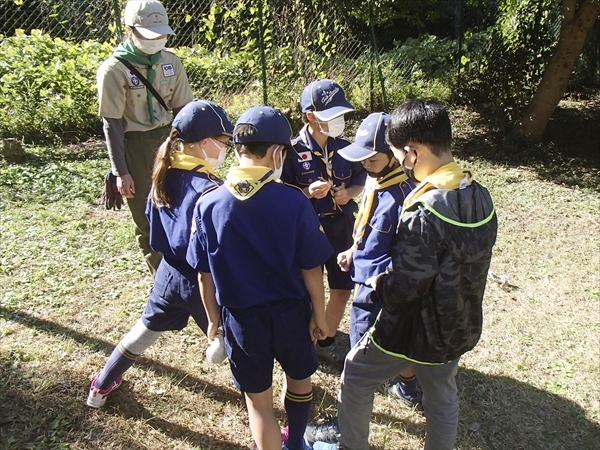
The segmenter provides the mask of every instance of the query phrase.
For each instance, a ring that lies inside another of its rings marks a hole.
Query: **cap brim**
[[[345,159],[352,162],[359,162],[369,158],[377,154],[379,152],[354,144],[350,145],[338,150],[338,153]]]
[[[348,105],[344,106],[339,106],[333,107],[323,111],[312,111],[316,118],[322,121],[328,121],[355,110],[349,103]]]
[[[141,36],[147,39],[154,39],[162,35],[174,35],[175,33],[169,25],[157,25],[150,27],[141,27],[137,26],[135,28]]]

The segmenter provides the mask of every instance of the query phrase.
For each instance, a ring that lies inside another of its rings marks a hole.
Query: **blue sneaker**
[[[398,381],[398,382],[387,386],[387,392],[389,396],[398,400],[403,404],[408,407],[419,411],[423,411],[422,402],[422,393],[418,387],[415,393],[411,393],[406,392],[403,388],[402,383]]]
[[[337,450],[343,448],[341,447],[340,447],[338,443],[330,443],[322,442],[318,441],[317,443],[316,441],[312,448],[314,450]]]
[[[313,449],[312,445],[309,444],[306,440],[303,440],[303,449],[301,450],[313,450]],[[291,450],[286,446],[285,447],[284,445],[283,450]]]
[[[337,417],[318,425],[308,425],[306,429],[304,437],[308,443],[314,446],[316,442],[337,444],[339,436],[340,435]]]

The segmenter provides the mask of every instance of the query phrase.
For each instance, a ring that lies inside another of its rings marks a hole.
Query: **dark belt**
[[[347,214],[335,213],[317,213],[318,218],[321,219],[326,218],[332,220],[333,220],[347,216],[345,215]]]
[[[139,140],[153,138],[161,138],[169,134],[171,126],[163,126],[151,130],[145,131],[129,131],[125,132],[125,139],[132,139]]]

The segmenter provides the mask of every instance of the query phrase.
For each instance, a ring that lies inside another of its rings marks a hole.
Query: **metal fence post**
[[[259,32],[259,38],[258,40],[259,44],[260,56],[262,68],[262,80],[263,98],[263,102],[266,106],[268,103],[267,82],[265,49],[264,44],[264,37],[263,14],[263,0],[258,0],[258,4]]]
[[[380,63],[379,52],[377,46],[376,37],[373,25],[373,0],[370,3],[369,21],[369,25],[371,32],[371,36],[373,51],[375,55],[375,59],[377,63],[377,69],[380,82],[381,86],[383,105],[385,111],[389,110],[388,109],[387,97],[385,87],[384,79]]]

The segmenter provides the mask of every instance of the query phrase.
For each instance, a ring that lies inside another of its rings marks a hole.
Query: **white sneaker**
[[[104,390],[99,389],[95,387],[95,383],[97,378],[97,375],[91,383],[89,392],[86,404],[93,408],[101,408],[105,403],[107,398],[110,393],[121,385],[122,381],[122,377],[120,375],[113,383],[110,387]]]

